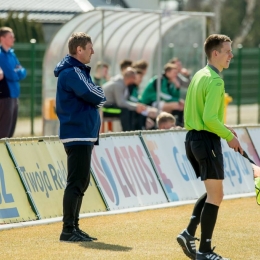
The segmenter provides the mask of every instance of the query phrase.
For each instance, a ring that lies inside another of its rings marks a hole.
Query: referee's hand
[[[231,141],[227,142],[230,148],[235,150],[237,152],[241,152],[239,153],[243,154],[243,150],[239,142],[239,141],[235,135],[234,137]]]

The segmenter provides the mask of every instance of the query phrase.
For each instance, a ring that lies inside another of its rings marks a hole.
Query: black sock
[[[190,219],[190,222],[187,228],[188,233],[192,236],[194,237],[196,232],[197,226],[198,226],[200,222],[201,214],[203,207],[204,207],[207,196],[207,193],[205,193],[198,199],[194,207],[192,215]]]
[[[201,237],[199,251],[203,253],[209,252],[212,248],[211,247],[211,241],[213,233],[213,232],[217,218],[219,206],[214,205],[209,203],[205,203],[204,207],[201,214]]]

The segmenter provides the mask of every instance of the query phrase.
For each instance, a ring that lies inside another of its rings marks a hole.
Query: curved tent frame
[[[53,75],[53,71],[57,63],[68,53],[67,42],[71,34],[76,31],[80,31],[85,32],[91,36],[95,53],[92,57],[90,65],[92,68],[99,61],[104,61],[110,65],[110,74],[113,75],[119,73],[119,64],[121,60],[126,59],[136,60],[143,59],[149,63],[148,70],[144,82],[153,76],[161,74],[162,69],[162,65],[174,56],[178,56],[186,66],[191,67],[191,60],[196,60],[196,69],[205,64],[205,56],[202,50],[203,42],[206,36],[206,17],[213,17],[214,13],[173,12],[151,11],[132,9],[110,9],[98,8],[77,16],[64,25],[56,34],[50,44],[45,54],[43,66],[43,99],[51,99],[55,98],[56,92],[56,84],[57,80]],[[159,94],[160,86],[160,81],[158,81],[157,87]],[[44,126],[44,134],[50,134],[46,131]]]

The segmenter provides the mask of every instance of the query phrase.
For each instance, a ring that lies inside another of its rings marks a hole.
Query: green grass
[[[101,259],[112,260],[124,260],[128,259],[139,260],[147,259],[174,260],[183,260],[188,259],[183,253],[176,241],[176,236],[187,224],[194,205],[183,206],[165,209],[151,210],[141,212],[88,218],[81,219],[81,228],[93,236],[99,237],[97,242],[67,243],[62,243],[58,241],[62,224],[60,223],[7,230],[0,231],[0,259],[7,260],[16,260],[20,259],[25,260],[35,259],[40,260],[70,260],[74,259],[81,260],[86,259],[97,260]],[[260,208],[256,203],[254,198],[242,198],[244,199],[228,200],[223,202],[220,208],[212,244],[217,246],[215,251],[225,257],[229,257],[233,260],[254,260],[259,259],[259,216]],[[200,230],[197,231],[198,237]]]

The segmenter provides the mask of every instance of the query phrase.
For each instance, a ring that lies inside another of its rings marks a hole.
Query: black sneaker
[[[185,255],[189,257],[190,259],[195,260],[196,258],[196,247],[195,240],[200,240],[192,236],[187,233],[187,230],[185,230],[177,236],[177,241],[181,247]]]
[[[206,260],[210,259],[215,260],[229,260],[231,259],[222,257],[214,252],[213,252],[215,248],[215,247],[209,252],[205,253],[201,253],[197,252],[196,256],[196,260]]]
[[[89,238],[93,240],[97,240],[97,238],[89,236],[90,235],[80,229],[76,229],[76,230],[82,237]]]
[[[93,239],[85,237],[82,236],[78,231],[74,230],[70,233],[68,233],[62,232],[60,236],[60,241],[63,242],[89,242],[93,240]]]

